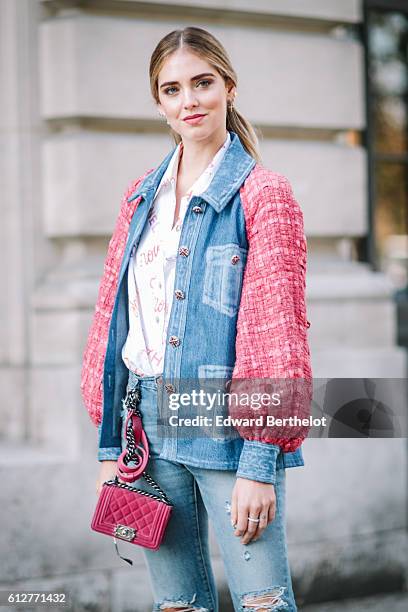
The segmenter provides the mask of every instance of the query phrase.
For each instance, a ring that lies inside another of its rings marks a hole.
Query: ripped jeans
[[[162,440],[157,434],[157,384],[155,376],[142,378],[130,372],[127,390],[139,385],[141,396],[139,409],[142,414],[143,427],[149,441],[150,458],[146,470],[163,489],[174,505],[164,538],[158,550],[142,549],[150,577],[154,600],[153,611],[172,610],[187,612],[219,612],[218,594],[211,564],[208,531],[208,518],[211,522],[222,558],[235,612],[262,611],[275,611],[296,612],[297,609],[292,588],[287,552],[285,524],[285,469],[278,469],[275,488],[276,502],[276,516],[257,541],[244,545],[234,533],[230,520],[231,495],[236,479],[234,471],[208,469],[189,466],[159,457]],[[134,482],[134,487],[155,493],[143,477]],[[125,444],[124,423],[127,409],[122,407],[122,448]]]

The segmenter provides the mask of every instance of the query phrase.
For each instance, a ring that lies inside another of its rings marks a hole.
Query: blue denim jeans
[[[297,609],[292,588],[287,552],[285,518],[285,489],[286,469],[278,469],[275,488],[276,500],[276,516],[257,541],[244,545],[234,533],[230,520],[231,494],[236,480],[235,471],[208,469],[189,466],[159,457],[162,441],[157,432],[158,402],[156,377],[141,378],[130,371],[127,390],[139,386],[141,394],[139,409],[142,415],[143,426],[149,442],[150,457],[146,470],[163,489],[174,505],[162,544],[157,551],[142,548],[149,573],[154,599],[153,611],[171,609],[207,612],[219,612],[218,596],[210,558],[208,531],[208,518],[212,524],[222,558],[235,612],[255,610],[296,612]],[[143,477],[133,483],[134,487],[155,493]],[[125,446],[124,423],[127,409],[122,405],[122,448]]]

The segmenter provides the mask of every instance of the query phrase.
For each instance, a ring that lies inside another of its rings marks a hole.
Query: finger
[[[269,506],[265,505],[259,515],[260,521],[258,524],[258,527],[256,533],[254,534],[253,541],[255,541],[259,539],[259,538],[266,528],[268,524],[269,510]]]
[[[257,530],[257,527],[258,523],[253,521],[248,521],[247,525],[247,529],[243,536],[241,540],[242,544],[247,544],[252,541],[253,538]],[[251,519],[253,517],[252,513],[251,515]]]
[[[237,507],[238,513],[237,518],[236,529],[234,533],[235,536],[242,536],[246,533],[248,521],[247,520],[249,509],[247,505],[242,505]]]
[[[276,502],[270,504],[268,514],[268,524],[272,522],[275,518],[276,512]]]
[[[243,545],[249,543],[252,539],[257,531],[258,527],[258,521],[261,507],[256,506],[255,507],[251,507],[246,518],[247,520],[247,527],[246,532],[243,536],[242,541]],[[257,520],[249,520],[249,518],[255,519]]]

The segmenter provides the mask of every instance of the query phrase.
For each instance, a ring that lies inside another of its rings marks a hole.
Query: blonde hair
[[[229,82],[237,86],[237,77],[226,51],[220,42],[206,30],[191,26],[180,30],[174,30],[161,39],[152,53],[149,70],[151,92],[155,101],[159,104],[158,83],[158,76],[165,60],[174,52],[183,46],[187,46],[192,51],[207,61],[223,78],[226,84]],[[227,103],[226,129],[236,133],[246,151],[257,161],[261,160],[259,149],[258,137],[249,121],[233,107],[231,108]],[[177,145],[181,140],[181,136],[172,129],[170,130]]]

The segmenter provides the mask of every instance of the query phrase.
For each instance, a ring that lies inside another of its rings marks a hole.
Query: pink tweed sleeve
[[[263,393],[279,389],[281,404],[277,407],[262,408],[254,414],[253,409],[243,408],[237,400],[230,402],[229,411],[233,418],[274,414],[276,418],[297,416],[296,423],[279,427],[268,426],[265,417],[260,425],[240,425],[236,427],[241,437],[279,446],[283,452],[293,452],[301,445],[310,428],[303,419],[309,417],[312,392],[312,377],[310,353],[307,336],[307,329],[310,325],[306,315],[305,288],[307,245],[304,233],[303,214],[294,196],[290,183],[285,176],[271,171],[258,164],[248,178],[240,193],[246,221],[246,228],[249,247],[243,282],[240,306],[237,323],[236,350],[236,360],[230,387],[233,396],[255,391]]]
[[[141,198],[137,198],[131,202],[126,201],[142,181],[152,170],[148,170],[145,174],[132,182],[126,191],[122,199],[119,214],[117,218],[113,234],[110,240],[101,280],[99,286],[98,296],[90,329],[88,335],[83,355],[80,387],[83,401],[92,422],[97,426],[102,421],[103,387],[103,370],[110,323],[116,293],[119,274],[128,236],[129,228],[132,217]]]

